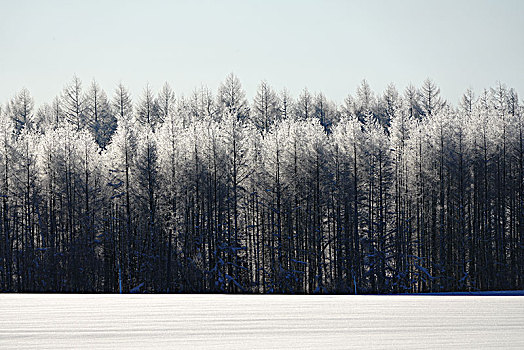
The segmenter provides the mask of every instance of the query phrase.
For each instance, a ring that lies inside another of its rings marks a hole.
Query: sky
[[[329,98],[340,103],[349,94],[354,94],[362,79],[366,79],[375,92],[381,93],[391,81],[402,91],[410,83],[419,87],[427,76],[436,82],[445,98],[455,104],[468,87],[479,93],[500,81],[524,96],[524,1],[517,0],[439,1],[310,1],[306,0],[142,1],[18,1],[0,0],[0,103],[4,103],[24,87],[28,88],[38,104],[51,101],[76,74],[86,87],[94,78],[112,96],[116,85],[121,82],[129,88],[135,100],[141,95],[147,83],[156,92],[167,81],[178,95],[188,95],[203,84],[214,91],[231,71],[238,76],[249,99],[253,97],[260,82],[264,79],[277,90],[286,88],[296,97],[306,86],[312,93],[321,91]]]

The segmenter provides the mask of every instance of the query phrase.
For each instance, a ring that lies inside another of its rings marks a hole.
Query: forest
[[[445,100],[435,82],[427,78],[418,88],[410,84],[401,92],[392,83],[381,93],[375,93],[365,80],[340,104],[305,88],[296,98],[261,81],[252,101],[248,101],[239,79],[230,73],[215,92],[204,86],[185,96],[176,94],[167,82],[157,93],[147,86],[135,100],[122,83],[108,96],[95,81],[85,85],[75,76],[54,99],[37,107],[29,91],[24,88],[0,107],[0,292],[206,293],[376,294],[524,289],[524,109],[515,90],[500,83],[477,94],[467,89],[456,106]]]

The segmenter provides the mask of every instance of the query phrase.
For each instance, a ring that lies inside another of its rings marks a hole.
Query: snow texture
[[[0,294],[0,349],[59,349],[170,348],[245,349],[260,348],[341,349],[356,348],[379,349],[389,348],[408,349],[432,348],[447,349],[480,349],[485,348],[524,349],[524,296],[272,296],[218,295],[72,295]]]

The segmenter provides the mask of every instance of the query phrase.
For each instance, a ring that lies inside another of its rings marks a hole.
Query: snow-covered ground
[[[0,349],[14,348],[21,349],[36,348],[40,349],[165,348],[202,348],[221,349],[240,348],[244,349],[257,348],[344,349],[356,347],[374,349],[387,348],[408,349],[412,348],[467,349],[493,348],[508,349],[524,349],[524,296],[259,296],[237,295],[72,295],[0,294]]]

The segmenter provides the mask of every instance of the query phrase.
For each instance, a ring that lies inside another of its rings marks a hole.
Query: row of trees
[[[123,84],[118,86],[111,100],[95,82],[85,93],[76,77],[52,103],[36,109],[28,90],[22,90],[0,110],[0,291],[112,292],[238,292],[273,293],[392,293],[523,288],[524,250],[524,178],[523,109],[514,90],[500,84],[477,97],[468,89],[457,108],[442,100],[438,87],[429,79],[418,89],[410,86],[401,94],[391,84],[382,95],[375,95],[365,81],[340,105],[305,90],[294,100],[287,91],[277,93],[263,81],[252,103],[248,103],[238,78],[230,74],[214,96],[206,87],[195,91],[189,98],[177,98],[167,83],[156,96],[148,86],[135,105]]]

